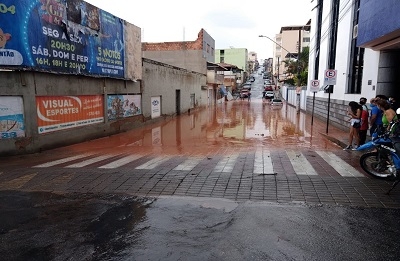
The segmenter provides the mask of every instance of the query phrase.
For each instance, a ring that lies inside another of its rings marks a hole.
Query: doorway
[[[176,114],[179,115],[181,114],[181,93],[179,89],[177,89],[176,92]]]

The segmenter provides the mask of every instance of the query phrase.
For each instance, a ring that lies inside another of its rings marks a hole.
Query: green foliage
[[[291,59],[287,59],[283,61],[285,65],[286,70],[285,72],[288,76],[286,80],[284,82],[288,84],[299,86],[303,86],[307,85],[308,73],[309,47],[305,47],[303,50],[299,55],[297,60]]]

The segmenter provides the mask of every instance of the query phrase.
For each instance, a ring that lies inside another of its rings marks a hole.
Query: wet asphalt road
[[[140,198],[123,195],[106,195],[84,194],[59,195],[43,192],[29,192],[1,191],[0,196],[0,255],[2,260],[399,260],[400,240],[399,209],[352,208],[346,207],[296,204],[276,204],[264,202],[237,202],[224,199],[178,197]]]

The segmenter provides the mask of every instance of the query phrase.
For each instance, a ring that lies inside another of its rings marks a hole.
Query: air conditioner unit
[[[358,34],[358,24],[354,26],[353,29],[353,39],[357,38]]]

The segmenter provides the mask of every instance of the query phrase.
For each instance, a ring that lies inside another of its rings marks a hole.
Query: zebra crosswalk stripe
[[[254,174],[272,174],[274,173],[273,169],[273,165],[270,152],[269,150],[257,150],[255,154],[254,167]]]
[[[46,163],[40,164],[32,167],[37,168],[42,168],[51,167],[56,165],[65,163],[76,160],[76,159],[80,159],[89,156],[93,155],[91,154],[80,154],[82,155],[73,156],[57,160],[48,162]]]
[[[226,156],[221,160],[218,163],[214,169],[215,172],[231,172],[233,169],[237,159],[239,155],[237,154],[230,154],[232,155]]]
[[[315,152],[319,155],[330,165],[342,176],[347,177],[365,177],[362,174],[349,164],[333,153],[331,152],[319,151]]]
[[[199,157],[191,157],[185,160],[185,161],[174,168],[174,170],[179,170],[188,171],[192,170],[195,166],[199,164],[199,162],[203,159]]]
[[[125,165],[129,163],[142,157],[143,157],[142,155],[138,155],[134,154],[135,155],[129,155],[117,160],[104,165],[99,167],[99,168],[104,169],[112,169],[120,167]]]
[[[170,159],[172,157],[168,156],[162,156],[154,158],[147,162],[135,168],[136,169],[152,169],[156,167],[162,163]]]
[[[33,166],[33,168],[43,168],[50,167],[71,162],[76,162],[65,167],[66,168],[80,168],[123,154],[108,154],[88,159],[84,159],[88,157],[94,155],[94,153],[87,153],[48,162]],[[322,151],[315,152],[329,165],[338,172],[339,175],[346,177],[364,177],[363,174],[332,152]],[[301,151],[293,150],[286,150],[286,153],[294,170],[297,175],[319,175],[312,165]],[[253,171],[254,174],[274,174],[274,170],[271,150],[265,149],[258,149],[255,153]],[[231,173],[239,157],[239,153],[234,153],[224,157],[214,166],[214,172]],[[125,165],[131,162],[144,157],[146,155],[136,154],[132,154],[113,160],[106,164],[101,165],[98,169],[114,169]],[[196,156],[190,157],[174,168],[174,170],[189,171],[193,170],[205,157]],[[174,156],[160,156],[150,160],[135,168],[138,169],[154,169],[162,163],[172,158]],[[80,160],[79,162],[75,161]]]
[[[104,155],[93,158],[80,162],[66,166],[65,168],[80,168],[91,164],[96,163],[101,161],[115,156],[116,155],[109,154],[111,155]]]
[[[301,152],[296,152],[293,150],[287,150],[286,153],[292,165],[294,170],[297,175],[318,175],[318,174],[307,159],[304,156]]]

